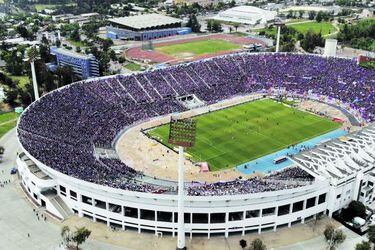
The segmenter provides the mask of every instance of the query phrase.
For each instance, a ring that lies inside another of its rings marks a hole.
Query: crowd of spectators
[[[313,181],[314,177],[302,169],[298,167],[288,167],[290,168],[285,168],[279,171],[274,172],[266,176],[264,179],[275,180],[285,180],[287,181],[293,179],[293,180],[308,181]]]
[[[135,191],[154,192],[156,187],[132,181],[139,173],[121,162],[95,158],[94,153],[95,145],[113,145],[113,141],[123,129],[135,123],[157,116],[184,111],[185,107],[177,101],[175,97],[194,94],[207,104],[215,103],[233,96],[268,90],[272,87],[282,87],[291,92],[303,94],[307,92],[333,97],[351,104],[353,108],[358,110],[367,121],[375,121],[375,72],[358,66],[355,61],[337,58],[324,58],[319,56],[290,54],[235,54],[143,73],[123,76],[123,75],[79,82],[47,94],[33,104],[23,113],[18,126],[18,134],[23,147],[41,162],[63,173],[83,180],[116,188]],[[189,194],[194,195],[237,193],[251,193],[255,190],[268,191],[291,187],[285,186],[265,185],[266,180],[256,178],[249,180],[237,180],[225,183],[218,183],[189,189]],[[289,172],[286,177],[290,177]]]
[[[189,195],[195,196],[224,195],[234,195],[243,194],[264,192],[271,191],[276,191],[285,189],[296,188],[304,185],[308,182],[312,182],[315,178],[302,169],[298,167],[290,167],[274,173],[268,175],[264,177],[254,177],[244,180],[241,178],[237,178],[236,180],[225,182],[218,182],[209,184],[201,185],[197,185],[189,187],[187,191]],[[293,180],[292,182],[289,180]]]

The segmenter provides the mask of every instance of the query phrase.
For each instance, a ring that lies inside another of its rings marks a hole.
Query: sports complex
[[[228,34],[211,34],[209,35],[203,35],[186,38],[169,40],[162,39],[152,42],[144,43],[144,46],[137,46],[129,49],[125,52],[125,56],[133,60],[143,61],[147,61],[151,63],[167,63],[172,65],[184,62],[188,62],[200,60],[221,55],[244,51],[244,46],[247,46],[251,44],[255,44],[260,47],[265,47],[266,43],[263,39],[245,36]]]
[[[63,220],[72,213],[112,227],[175,236],[177,232],[177,186],[177,149],[168,143],[169,123],[171,117],[190,118],[197,122],[195,146],[186,150],[184,163],[185,181],[184,231],[191,237],[204,234],[209,238],[216,235],[259,233],[313,220],[320,214],[331,216],[356,199],[370,206],[375,199],[373,192],[375,180],[375,94],[375,72],[358,66],[355,60],[305,54],[283,53],[235,53],[130,75],[117,75],[86,80],[63,87],[45,95],[28,107],[21,116],[17,128],[18,138],[23,151],[16,159],[24,190],[34,202],[43,207],[52,215]]]

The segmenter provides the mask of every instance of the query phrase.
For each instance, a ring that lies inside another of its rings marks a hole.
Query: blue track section
[[[240,165],[236,167],[239,172],[246,174],[250,174],[254,172],[268,173],[277,170],[284,168],[292,164],[292,161],[288,159],[288,160],[278,164],[274,164],[273,161],[275,159],[282,156],[293,155],[299,153],[301,150],[314,147],[322,141],[334,139],[347,134],[347,132],[341,129],[338,129],[322,135],[306,141],[296,145],[294,147],[290,147],[276,152],[251,161]]]

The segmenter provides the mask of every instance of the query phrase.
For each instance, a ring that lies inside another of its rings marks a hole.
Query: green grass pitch
[[[308,22],[304,23],[301,23],[291,24],[287,26],[294,28],[299,32],[303,34],[306,34],[308,30],[312,30],[315,33],[317,33],[321,32],[323,36],[326,35],[327,35],[336,31],[335,27],[329,22]]]
[[[175,57],[180,57],[195,56],[205,54],[211,54],[216,53],[222,51],[232,50],[241,48],[241,46],[237,44],[228,41],[216,39],[208,39],[206,40],[201,40],[188,42],[177,44],[160,46],[155,48],[157,52],[158,51]]]
[[[287,147],[315,137],[333,130],[339,128],[340,124],[333,122],[328,119],[295,109],[269,99],[264,99],[255,101],[204,114],[193,118],[197,120],[196,144],[193,148],[187,149],[193,161],[205,161],[209,163],[211,171],[234,167],[240,164],[280,150]],[[169,124],[153,128],[147,132],[150,136],[167,145],[169,130]]]

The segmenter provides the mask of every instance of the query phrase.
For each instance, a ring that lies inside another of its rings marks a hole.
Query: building
[[[200,4],[198,5],[203,6],[216,5],[219,1],[217,0],[173,0],[173,4],[176,5],[191,5],[195,3]]]
[[[240,23],[250,25],[264,24],[270,22],[274,20],[277,14],[275,11],[270,11],[251,6],[240,6],[232,8],[219,12],[213,19],[215,20],[229,22]]]
[[[97,59],[92,55],[85,55],[73,52],[69,50],[64,49],[55,47],[51,47],[51,54],[56,57],[56,61],[58,66],[71,66],[75,74],[81,78],[85,79],[93,77],[99,77],[99,64]]]
[[[94,12],[92,13],[86,13],[78,15],[68,14],[53,15],[51,16],[53,21],[59,21],[73,23],[77,23],[81,26],[84,24],[88,23],[94,18],[98,17],[99,15],[99,13]]]
[[[370,9],[363,9],[361,13],[360,15],[359,13],[359,17],[362,18],[369,18],[374,17],[374,11]]]
[[[302,168],[306,171],[312,174],[318,178],[330,180],[330,191],[327,198],[331,201],[328,205],[327,212],[330,215],[346,206],[353,200],[357,200],[368,206],[373,206],[375,199],[374,189],[375,177],[374,167],[375,159],[375,146],[374,142],[375,136],[375,125],[373,125],[353,133],[348,136],[343,137],[324,143],[313,149],[299,154],[293,157],[293,160]]]
[[[144,15],[140,15],[125,17],[109,19],[110,25],[111,26],[107,26],[107,37],[113,39],[118,39],[137,40],[141,41],[154,39],[177,35],[181,35],[186,34],[191,32],[191,28],[181,27],[182,21],[183,20],[175,18],[158,14],[146,14]]]
[[[287,6],[284,8],[279,10],[280,14],[286,14],[291,11],[296,12],[302,11],[306,14],[310,11],[320,12],[319,11],[330,13],[333,13],[333,15],[337,15],[340,11],[342,9],[340,6],[334,5],[330,6],[306,5],[301,5],[295,6]]]

